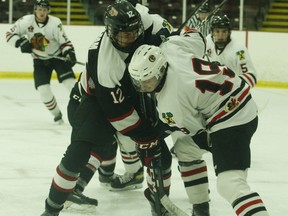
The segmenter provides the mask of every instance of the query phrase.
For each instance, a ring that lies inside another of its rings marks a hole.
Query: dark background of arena
[[[71,0],[71,25],[103,25],[103,13],[108,4],[114,3],[114,0],[105,0],[101,1],[95,0]],[[265,18],[265,15],[270,7],[273,0],[244,0],[243,26],[243,30],[258,30],[261,26]],[[165,18],[176,28],[182,24],[182,0],[147,0],[150,13],[160,14],[161,16]],[[228,0],[220,12],[220,15],[226,14],[230,17],[233,29],[235,30],[239,29],[239,7],[240,1]],[[34,0],[13,0],[13,22],[25,14],[31,14],[33,11]],[[59,0],[55,1],[50,1],[52,7],[51,14],[60,17],[65,25],[66,19],[67,9],[66,0]],[[9,0],[2,0],[0,3],[0,23],[9,23]],[[196,7],[202,0],[187,0],[187,10],[186,12],[188,18]],[[221,3],[222,0],[209,0],[209,3],[211,10],[216,6]],[[85,13],[85,16],[88,22],[75,22],[79,19],[82,19],[81,13]],[[60,7],[64,7],[62,11],[56,9]],[[76,8],[72,7],[81,7],[81,10]]]

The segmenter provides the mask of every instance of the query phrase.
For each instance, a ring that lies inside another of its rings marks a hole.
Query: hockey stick
[[[173,203],[165,193],[164,189],[162,171],[161,157],[158,158],[151,161],[150,168],[153,182],[155,183],[155,191],[154,195],[155,207],[156,211],[159,216],[161,215],[161,204],[163,205],[165,209],[173,215],[178,216],[189,216]],[[146,119],[148,119],[153,123],[151,124],[156,124],[159,118],[158,117],[158,112],[156,106],[157,102],[156,101],[155,93],[144,93],[140,92],[140,103],[141,111],[144,115]]]
[[[212,12],[210,12],[208,16],[195,28],[198,29],[209,21],[210,21],[211,18],[217,13],[218,13],[218,12],[228,0],[223,0],[219,5],[212,10]]]
[[[185,27],[189,20],[197,13],[199,9],[205,5],[208,1],[209,0],[204,0],[199,4],[198,5],[193,11],[189,17],[185,20],[177,30],[175,33],[176,34],[180,34],[181,30]]]
[[[155,93],[147,93],[139,92],[140,98],[140,102],[141,112],[143,113],[145,118],[149,120],[152,124],[152,125],[156,125],[158,121],[158,114],[156,106],[156,102]]]
[[[69,61],[69,59],[68,58],[55,55],[51,54],[48,54],[44,52],[34,49],[32,50],[33,54],[34,54],[41,57],[48,57],[57,59],[65,61]],[[77,64],[85,66],[86,64],[82,62],[76,61],[76,65]]]
[[[165,209],[172,215],[179,216],[188,216],[188,214],[187,214],[172,202],[166,194],[164,190],[163,176],[161,166],[162,168],[161,160],[161,156],[159,156],[159,157],[151,161],[151,163],[150,167],[152,176],[152,180],[154,180],[155,186],[154,199],[155,197],[155,204],[157,215],[161,216],[161,203]]]

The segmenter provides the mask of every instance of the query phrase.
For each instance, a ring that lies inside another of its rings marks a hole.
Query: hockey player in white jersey
[[[51,8],[49,1],[45,0],[37,0],[34,4],[34,14],[24,16],[18,20],[16,22],[13,26],[6,34],[7,41],[10,45],[20,49],[22,53],[28,53],[32,55],[33,59],[34,73],[33,72],[35,87],[40,95],[41,100],[54,117],[54,121],[59,124],[63,123],[62,114],[50,86],[52,71],[55,70],[57,74],[58,81],[64,85],[66,89],[70,92],[75,83],[75,76],[72,68],[76,62],[76,57],[73,45],[65,33],[60,19],[56,17],[49,15]]]
[[[251,161],[250,148],[250,141],[257,128],[258,119],[257,114],[257,107],[250,93],[250,87],[243,78],[239,77],[230,68],[212,63],[196,57],[189,50],[194,50],[192,33],[184,33],[184,36],[173,36],[159,47],[143,45],[136,50],[129,65],[129,72],[136,89],[141,92],[155,92],[158,105],[159,116],[162,121],[172,127],[177,127],[188,135],[202,148],[208,149],[212,152],[215,171],[217,178],[217,188],[220,195],[229,202],[238,216],[269,216],[263,202],[258,193],[251,190],[247,181],[247,176]],[[197,140],[204,130],[209,136],[209,143],[205,137]],[[179,162],[187,150],[177,151]],[[185,168],[179,164],[181,173],[185,177]]]
[[[236,38],[235,39],[231,33],[231,28],[230,19],[225,15],[221,16],[217,16],[212,20],[211,29],[211,33],[206,37],[207,43],[207,48],[206,46],[208,60],[211,61],[217,62],[228,67],[245,80],[250,86],[250,87],[254,87],[257,81],[257,76],[256,71],[251,58],[247,49],[244,44],[239,43]]]

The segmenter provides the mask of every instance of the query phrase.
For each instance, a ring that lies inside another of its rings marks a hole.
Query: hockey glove
[[[149,167],[151,163],[151,161],[157,158],[161,155],[161,149],[160,140],[156,138],[156,139],[149,140],[143,141],[139,140],[135,140],[136,142],[136,149],[139,156],[144,166]]]
[[[70,49],[68,50],[63,53],[64,57],[66,57],[67,60],[71,66],[72,68],[76,63],[77,61],[75,53],[73,49]]]
[[[19,39],[18,39],[15,44],[16,49],[17,48],[20,47],[22,53],[32,53],[32,45],[27,38],[23,37]]]

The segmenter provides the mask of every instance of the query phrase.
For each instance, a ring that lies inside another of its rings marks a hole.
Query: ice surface
[[[66,107],[68,100],[68,92],[54,80],[52,84],[52,88],[64,115],[65,125],[54,125],[53,118],[40,101],[32,80],[0,80],[0,187],[0,216],[38,216],[44,211],[44,201],[48,194],[49,187],[56,168],[69,143],[71,130],[66,117]],[[264,89],[257,88],[253,90],[253,95],[259,107],[259,127],[252,141],[252,166],[249,172],[249,180],[251,188],[259,193],[264,201],[271,216],[282,216],[288,214],[288,125],[288,90]],[[111,192],[99,185],[97,173],[86,189],[84,194],[98,199],[99,207],[85,210],[85,211],[77,209],[64,211],[59,215],[81,216],[85,215],[114,216],[150,216],[150,207],[143,195],[144,188],[132,191],[120,192]],[[211,196],[211,216],[231,216],[235,215],[229,204],[218,195],[216,188],[216,178],[214,174],[211,156],[208,152],[204,156],[208,165]],[[177,162],[174,157],[170,199],[190,215],[192,207],[189,203],[180,175],[177,169]],[[124,169],[120,158],[117,158],[116,172],[123,173]],[[172,145],[169,138],[167,144]]]

